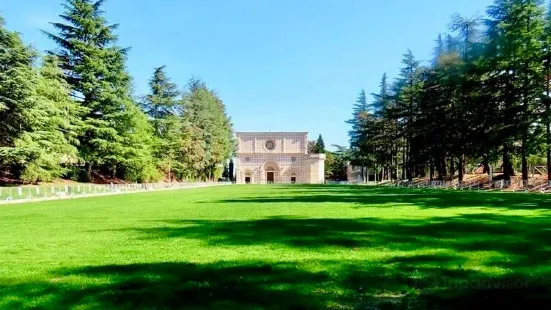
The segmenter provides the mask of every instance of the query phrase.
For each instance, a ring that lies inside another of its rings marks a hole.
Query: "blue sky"
[[[327,145],[336,144],[346,145],[348,126],[344,121],[350,117],[352,107],[360,90],[364,88],[369,93],[376,91],[382,74],[387,72],[392,79],[396,77],[400,66],[401,56],[409,47],[420,60],[426,61],[430,59],[437,34],[446,31],[452,14],[456,12],[466,16],[484,12],[492,0],[381,0],[156,0],[107,0],[105,6],[106,16],[110,22],[121,24],[118,32],[120,45],[132,47],[128,61],[128,69],[134,79],[136,95],[144,94],[154,67],[166,65],[169,74],[175,82],[184,85],[191,76],[199,76],[218,92],[225,104],[237,131],[309,131],[311,140],[321,133]],[[61,0],[0,0],[0,12],[6,20],[8,28],[22,33],[25,41],[41,51],[53,48],[53,44],[39,30],[50,30],[48,22],[58,20],[57,15],[62,12]]]

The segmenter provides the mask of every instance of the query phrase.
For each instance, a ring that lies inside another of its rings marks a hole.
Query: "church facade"
[[[325,154],[308,154],[308,132],[238,132],[236,136],[238,144],[238,149],[235,164],[235,176],[237,184],[269,184],[273,183],[284,184],[300,183],[307,184],[325,183]]]

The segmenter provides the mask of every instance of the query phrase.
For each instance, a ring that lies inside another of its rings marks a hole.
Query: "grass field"
[[[334,186],[232,186],[226,187],[102,197],[18,205],[0,206],[0,308],[95,309],[158,309],[175,308],[198,309],[442,309],[489,308],[490,304],[501,309],[538,308],[551,302],[551,195],[411,190]]]

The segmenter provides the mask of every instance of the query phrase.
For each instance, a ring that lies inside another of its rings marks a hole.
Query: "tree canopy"
[[[484,166],[486,172],[492,164],[502,171],[504,180],[509,180],[520,167],[522,180],[527,181],[529,176],[529,164],[545,164],[551,177],[550,82],[550,59],[549,55],[551,20],[540,0],[496,0],[487,10],[487,16],[469,18],[455,15],[450,24],[449,33],[437,35],[434,60],[425,65],[418,61],[410,51],[404,53],[399,78],[389,86],[387,74],[382,77],[379,91],[373,95],[372,104],[368,103],[363,90],[352,112],[350,138],[352,163],[377,170],[384,178],[410,180],[415,177],[446,178],[458,178],[461,182],[468,167]]]
[[[130,49],[117,46],[117,25],[107,21],[103,7],[104,0],[65,0],[59,22],[51,22],[55,31],[44,33],[58,45],[42,57],[33,49],[24,45],[17,33],[7,30],[0,17],[0,116],[2,123],[0,127],[0,173],[8,173],[25,182],[49,181],[59,177],[68,177],[92,181],[95,174],[130,181],[146,182],[163,179],[214,179],[220,177],[224,166],[235,150],[231,121],[219,96],[197,78],[184,87],[179,86],[168,78],[165,65],[155,68],[150,83],[150,92],[137,101],[132,89],[132,79],[126,68],[126,59]]]

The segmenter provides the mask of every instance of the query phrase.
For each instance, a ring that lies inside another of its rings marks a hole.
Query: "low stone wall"
[[[73,199],[91,197],[114,195],[139,193],[148,192],[199,188],[229,185],[233,183],[225,182],[199,182],[195,183],[154,183],[132,184],[115,184],[105,185],[89,184],[46,186],[33,186],[0,188],[0,205],[5,204],[9,204],[33,202],[68,199]]]

